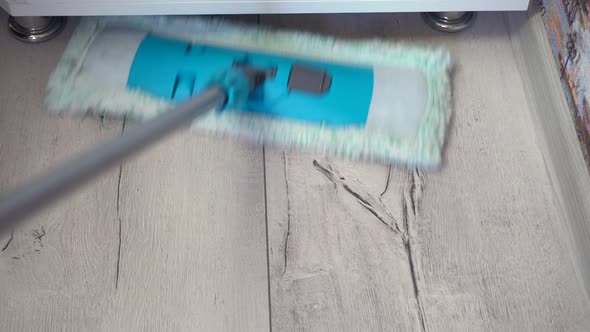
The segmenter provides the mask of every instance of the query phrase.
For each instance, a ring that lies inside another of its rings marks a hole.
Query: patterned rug
[[[549,40],[551,44],[556,62],[561,74],[562,84],[570,107],[572,118],[575,124],[577,134],[586,160],[586,164],[590,168],[590,89],[589,85],[590,81],[590,1],[584,0],[537,0],[542,11]]]

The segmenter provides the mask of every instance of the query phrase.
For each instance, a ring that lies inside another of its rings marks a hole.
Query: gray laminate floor
[[[384,165],[340,160],[298,151],[253,145],[181,131],[112,170],[50,208],[38,212],[29,222],[0,238],[0,319],[2,330],[136,330],[215,330],[412,331],[582,331],[590,328],[590,306],[575,275],[560,215],[535,135],[503,13],[483,13],[470,30],[454,35],[432,31],[414,14],[251,16],[241,19],[286,28],[297,28],[355,38],[373,36],[413,43],[448,46],[456,62],[454,77],[454,117],[443,170],[431,173],[402,170]],[[25,45],[10,38],[5,24],[0,24],[0,193],[6,192],[75,153],[123,132],[123,122],[86,118],[67,118],[45,114],[42,103],[46,81],[74,28],[71,23],[59,38],[41,45]],[[326,170],[339,176],[326,177]]]

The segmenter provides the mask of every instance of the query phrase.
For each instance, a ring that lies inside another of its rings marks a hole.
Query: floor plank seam
[[[120,270],[121,248],[121,243],[122,235],[121,237],[122,227],[122,221],[120,213],[120,192],[121,184],[122,170],[123,166],[122,163],[119,167],[118,181],[117,186],[117,194],[116,209],[116,213],[118,221],[118,239],[117,258],[116,262],[115,283],[115,289],[118,289],[119,278]]]
[[[267,272],[267,286],[268,298],[269,320],[269,331],[272,332],[272,312],[271,281],[270,258],[270,247],[269,236],[268,213],[267,183],[266,158],[266,148],[264,144],[262,146],[262,156],[263,176],[264,198],[264,208],[265,226],[266,248]]]
[[[266,159],[266,148],[264,144],[262,146],[263,176],[264,194],[264,205],[265,227],[266,244],[267,274],[267,287],[268,297],[269,319],[269,331],[272,332],[272,313],[271,290],[271,281],[270,258],[270,247],[269,236],[268,213],[267,184]],[[261,15],[256,15],[256,24],[259,25],[261,24]],[[287,262],[286,257],[287,253],[285,251],[285,263],[284,270],[286,271],[286,267]],[[288,210],[288,226],[290,226],[290,213]]]

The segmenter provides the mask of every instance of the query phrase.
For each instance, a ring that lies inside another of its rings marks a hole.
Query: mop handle
[[[7,194],[4,199],[0,201],[0,235],[12,228],[19,220],[71,190],[77,187],[127,156],[154,142],[179,127],[190,124],[191,120],[210,111],[223,108],[228,101],[227,91],[220,86],[212,86],[179,106],[126,131],[123,135],[103,145],[97,147],[83,154],[78,158],[64,164],[53,171],[15,192]]]

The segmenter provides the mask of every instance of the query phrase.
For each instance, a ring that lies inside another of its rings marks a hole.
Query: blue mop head
[[[114,41],[136,38],[134,34],[125,37],[123,32],[109,38],[105,31],[123,27],[137,31],[145,31],[162,36],[221,47],[250,50],[333,63],[375,67],[374,100],[377,93],[389,97],[371,104],[379,104],[381,113],[369,115],[368,126],[338,126],[320,122],[301,121],[286,117],[268,116],[262,113],[235,111],[213,112],[195,121],[191,128],[263,143],[274,143],[354,159],[376,160],[408,166],[432,169],[440,166],[446,130],[451,115],[450,56],[446,50],[421,48],[395,44],[380,40],[346,41],[308,33],[276,31],[267,28],[226,22],[221,20],[195,17],[107,17],[103,18],[84,18],[75,32],[48,84],[47,105],[51,112],[87,113],[115,117],[151,118],[173,105],[170,99],[160,98],[142,90],[128,87],[130,52]],[[411,79],[405,82],[404,73],[417,73],[424,84],[414,84]]]

